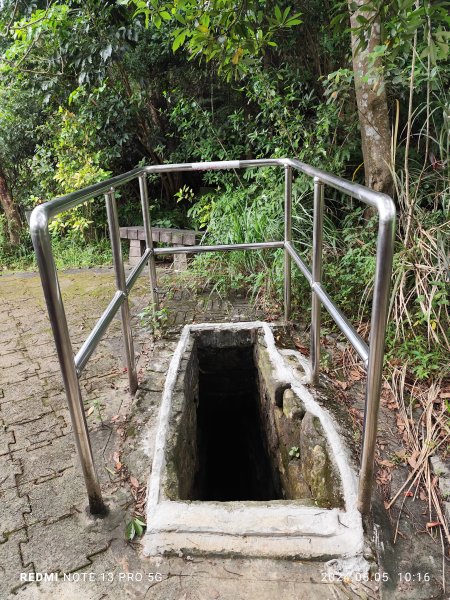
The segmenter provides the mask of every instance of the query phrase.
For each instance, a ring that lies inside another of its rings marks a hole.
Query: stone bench
[[[197,232],[192,230],[185,230],[169,228],[152,227],[152,238],[154,243],[165,243],[174,246],[192,246],[196,244],[196,240]],[[129,266],[134,267],[139,261],[145,250],[145,231],[143,226],[131,226],[129,227],[120,227],[120,238],[130,240],[129,257]],[[174,259],[173,263],[175,271],[183,271],[187,270],[187,254],[174,254]]]

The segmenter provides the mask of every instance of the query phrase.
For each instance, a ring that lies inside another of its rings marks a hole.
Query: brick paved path
[[[39,278],[36,274],[0,275],[0,598],[96,600],[130,598],[147,598],[157,600],[218,600],[257,599],[312,600],[378,598],[377,585],[323,584],[324,564],[283,561],[179,557],[146,559],[141,556],[139,543],[128,543],[125,538],[125,528],[135,507],[129,475],[136,479],[143,491],[149,474],[159,405],[166,372],[182,325],[191,322],[253,320],[258,317],[244,299],[224,300],[215,295],[196,293],[166,274],[162,281],[164,305],[168,310],[167,332],[162,339],[154,340],[137,316],[149,302],[148,279],[142,275],[131,295],[131,302],[140,387],[134,399],[129,396],[122,352],[120,321],[115,318],[82,376],[81,384],[96,465],[102,488],[110,512],[106,518],[94,520],[86,514],[86,493],[75,449],[70,420]],[[65,272],[60,278],[74,349],[78,349],[115,292],[112,269]],[[52,573],[58,574],[58,581],[21,582],[21,574],[30,580]],[[418,588],[413,589],[415,598],[441,598]],[[150,581],[149,573],[162,573],[162,581]],[[116,469],[117,458],[124,466]],[[394,592],[389,598],[402,598]]]
[[[134,444],[131,429],[142,430],[149,407],[139,410],[139,400],[143,396],[156,413],[167,367],[177,338],[162,340],[153,345],[149,333],[140,327],[137,315],[149,301],[147,279],[142,275],[131,298],[137,353],[142,352],[138,366],[142,377],[144,365],[149,362],[151,371],[134,403],[126,392],[127,378],[123,371],[120,323],[116,318],[82,376],[81,385],[89,422],[94,455],[101,484],[111,511],[107,519],[94,521],[85,514],[86,500],[84,485],[75,450],[70,420],[39,279],[35,274],[4,275],[0,279],[0,496],[1,506],[0,537],[0,598],[15,597],[26,598],[54,596],[55,583],[40,584],[20,582],[20,573],[27,573],[30,579],[41,573],[68,573],[94,571],[98,574],[136,569],[141,560],[136,547],[125,542],[124,535],[126,520],[133,504],[130,490],[115,473],[113,456],[129,435],[127,467],[144,482],[147,475],[150,461],[139,449],[139,438]],[[63,273],[60,278],[74,350],[80,346],[112,296],[114,288],[112,271],[107,269]],[[164,301],[169,310],[167,324],[174,334],[184,323],[195,321],[246,320],[254,317],[243,299],[231,303],[216,296],[199,295],[173,286]],[[65,584],[56,597],[117,598],[117,589],[107,586],[109,595],[105,595],[105,582]],[[128,584],[124,590],[128,596],[141,597],[142,587]]]

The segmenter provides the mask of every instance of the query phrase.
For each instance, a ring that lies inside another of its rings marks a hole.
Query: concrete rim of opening
[[[265,557],[320,559],[362,557],[364,545],[362,519],[357,507],[357,476],[351,463],[350,454],[337,430],[329,413],[319,405],[305,385],[305,377],[299,377],[282,355],[296,355],[308,375],[309,371],[308,361],[295,351],[279,351],[276,347],[271,326],[261,321],[241,323],[210,323],[185,326],[169,367],[162,397],[152,470],[150,475],[147,509],[147,531],[143,542],[145,555],[178,552]],[[345,510],[303,506],[293,501],[251,502],[173,501],[162,498],[161,481],[165,463],[165,448],[171,405],[171,399],[182,359],[192,332],[211,330],[259,329],[263,334],[269,356],[277,378],[288,383],[303,402],[306,409],[319,419],[327,437],[341,479]]]

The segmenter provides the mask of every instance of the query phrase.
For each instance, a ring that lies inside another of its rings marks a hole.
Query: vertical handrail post
[[[322,278],[322,254],[323,232],[324,192],[324,184],[316,176],[314,179],[314,202],[313,225],[313,249],[312,272],[312,296],[311,319],[311,351],[312,373],[312,384],[317,385],[319,381],[320,357],[320,339],[321,317],[321,302],[314,289],[315,284],[321,284]]]
[[[102,515],[108,512],[103,500],[95,467],[81,392],[73,354],[64,306],[59,285],[56,267],[52,253],[51,243],[46,222],[39,222],[40,215],[36,216],[32,215],[30,225],[31,233],[44,294],[54,338],[60,366],[76,444],[88,495],[89,507],[91,514]]]
[[[386,327],[388,312],[395,229],[395,211],[393,207],[392,214],[386,216],[380,215],[378,235],[376,267],[371,319],[370,336],[363,432],[363,442],[358,495],[358,508],[362,514],[366,514],[370,511],[373,482],[374,463],[383,366]]]
[[[121,306],[121,316],[122,332],[124,341],[130,392],[133,395],[136,391],[138,386],[135,362],[134,347],[131,328],[131,320],[125,274],[122,256],[117,208],[114,188],[105,194],[105,198],[113,258],[113,262],[115,273],[117,290],[123,292],[127,297]]]
[[[284,233],[284,243],[292,241],[292,167],[288,166],[285,166],[285,198]],[[291,278],[292,274],[291,265],[291,256],[285,247],[284,254],[284,314],[285,322],[289,321],[291,313]]]
[[[159,311],[159,298],[157,286],[157,279],[155,262],[155,258],[153,250],[153,243],[151,223],[149,208],[147,180],[147,175],[144,173],[139,176],[139,184],[143,217],[144,228],[146,239],[146,248],[150,250],[151,252],[148,263],[149,267],[149,274],[151,293],[151,300],[154,312]]]

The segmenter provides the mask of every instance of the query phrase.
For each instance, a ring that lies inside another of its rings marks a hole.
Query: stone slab
[[[16,424],[22,424],[39,419],[52,411],[51,407],[44,403],[49,400],[46,398],[32,397],[21,400],[2,403],[0,410],[0,417],[6,425],[10,426]]]
[[[28,499],[28,510],[24,517],[27,527],[38,523],[50,523],[72,514],[77,511],[77,505],[85,503],[86,490],[83,479],[79,477],[78,470],[74,466],[67,469],[57,476],[37,484],[29,482],[20,486],[20,493],[25,494]]]
[[[16,489],[16,477],[20,477],[23,471],[22,463],[21,460],[16,457],[12,458],[8,455],[0,457],[0,463],[1,467],[0,472],[0,490]]]
[[[12,452],[12,457],[22,466],[19,471],[20,475],[17,478],[19,489],[21,485],[32,481],[37,483],[57,476],[64,470],[73,466],[74,462],[78,465],[76,457],[74,440],[68,436],[64,436],[53,440],[47,445],[34,449],[31,451],[23,450]]]
[[[53,440],[62,436],[67,425],[61,416],[56,416],[53,412],[49,412],[34,420],[14,424],[14,431],[15,443],[11,450],[16,451],[24,449],[30,449],[45,444],[50,444]]]
[[[16,489],[7,489],[9,490],[0,491],[0,502],[2,518],[0,520],[0,544],[11,536],[11,533],[24,528],[26,524],[25,519],[25,514],[28,514],[31,510],[27,496],[21,496],[19,497]]]
[[[36,571],[43,572],[71,572],[91,565],[89,557],[103,551],[108,547],[109,541],[101,531],[88,530],[77,516],[71,516],[45,526],[38,523],[27,528],[28,542],[21,544],[21,550],[24,562],[33,562]]]
[[[20,544],[26,542],[27,538],[25,530],[23,529],[10,535],[7,541],[0,544],[0,598],[5,599],[14,598],[13,592],[22,586],[20,579],[20,573],[27,570],[23,564],[20,549]]]

